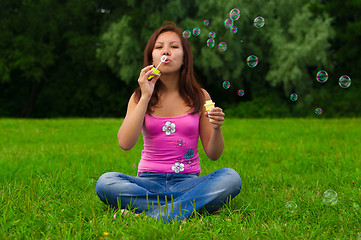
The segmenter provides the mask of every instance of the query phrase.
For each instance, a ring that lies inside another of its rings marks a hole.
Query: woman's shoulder
[[[139,97],[141,96],[138,96],[137,92],[134,91],[130,97],[129,99],[129,103],[137,104],[139,101]]]
[[[129,99],[128,103],[127,112],[127,113],[133,111],[137,104],[138,104],[139,100],[140,99],[137,99],[136,93],[133,93]]]
[[[211,98],[208,92],[203,88],[201,88],[202,92],[204,96],[205,101],[210,100],[211,100]]]

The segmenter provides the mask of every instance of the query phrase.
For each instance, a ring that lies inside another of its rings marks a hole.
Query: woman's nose
[[[163,50],[162,56],[163,55],[168,55],[166,56],[170,55],[170,52],[168,47],[165,47]]]

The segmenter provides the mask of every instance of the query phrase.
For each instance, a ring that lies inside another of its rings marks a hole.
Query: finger
[[[213,118],[224,118],[224,114],[220,113],[214,113],[210,114],[209,112],[208,117]]]
[[[146,74],[148,81],[150,81],[154,79],[155,80],[156,80],[160,77],[160,73],[153,72],[152,70]]]
[[[152,80],[148,77],[152,76],[153,79],[157,74],[158,73],[153,72],[153,71],[152,67],[151,69],[147,69],[149,70],[145,73],[146,78],[149,80]]]
[[[155,76],[148,81],[154,84],[155,84],[158,79],[159,79],[161,75],[162,74],[155,73],[151,74],[151,75]]]
[[[150,65],[145,67],[140,71],[143,72],[144,72],[144,73],[148,71],[153,68],[153,65]]]
[[[213,127],[218,127],[222,126],[223,122],[221,122],[210,119],[210,121]]]
[[[148,71],[154,67],[154,65],[149,65],[145,67],[141,70],[143,70]]]
[[[210,110],[211,113],[216,112],[223,112],[223,110],[221,108],[217,107],[214,108]]]
[[[210,118],[211,123],[212,122],[215,122],[219,124],[222,124],[224,120],[224,119]]]

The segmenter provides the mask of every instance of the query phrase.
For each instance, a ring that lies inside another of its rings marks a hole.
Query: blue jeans
[[[181,220],[187,218],[195,211],[201,212],[205,210],[209,212],[213,212],[223,206],[229,200],[233,198],[240,192],[241,186],[241,179],[239,175],[235,170],[227,168],[223,168],[201,177],[196,174],[156,173],[140,173],[139,177],[133,177],[121,173],[113,172],[104,173],[98,180],[96,186],[96,191],[99,197],[103,202],[116,208],[127,209],[131,209],[138,213],[145,211],[146,214],[151,216],[158,220],[163,220],[164,223],[176,220]]]

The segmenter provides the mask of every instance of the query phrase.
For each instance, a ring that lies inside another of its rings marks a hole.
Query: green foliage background
[[[201,36],[189,38],[193,48],[195,71],[200,82],[210,93],[214,101],[225,109],[227,116],[244,117],[301,117],[314,116],[314,108],[321,107],[324,111],[323,117],[360,116],[361,108],[359,80],[361,75],[360,67],[361,14],[361,0],[334,1],[278,0],[265,1],[257,0],[230,0],[226,2],[211,0],[181,1],[123,0],[119,1],[81,0],[62,1],[58,0],[2,0],[0,11],[0,117],[70,117],[74,116],[91,117],[119,117],[124,115],[129,97],[136,86],[143,59],[143,51],[150,34],[167,20],[175,21],[182,29],[201,28]],[[222,24],[233,7],[241,10],[240,18],[235,23],[239,32],[233,36]],[[223,53],[214,48],[205,47],[209,31],[216,31],[216,43],[223,41],[228,44],[228,50]],[[338,78],[346,73],[353,79],[350,89],[343,89],[338,86]],[[329,80],[321,85],[315,79],[316,72],[322,69],[328,70]],[[260,58],[257,68],[249,68],[246,64],[246,57],[253,54]],[[265,27],[258,29],[253,26],[253,19],[258,16],[265,17]],[[296,91],[300,99],[295,103],[289,100],[289,94]],[[226,80],[231,82],[231,89],[224,90],[221,83]],[[245,89],[245,95],[241,98],[237,94],[238,89]],[[203,26],[203,19],[209,19],[210,26]]]

